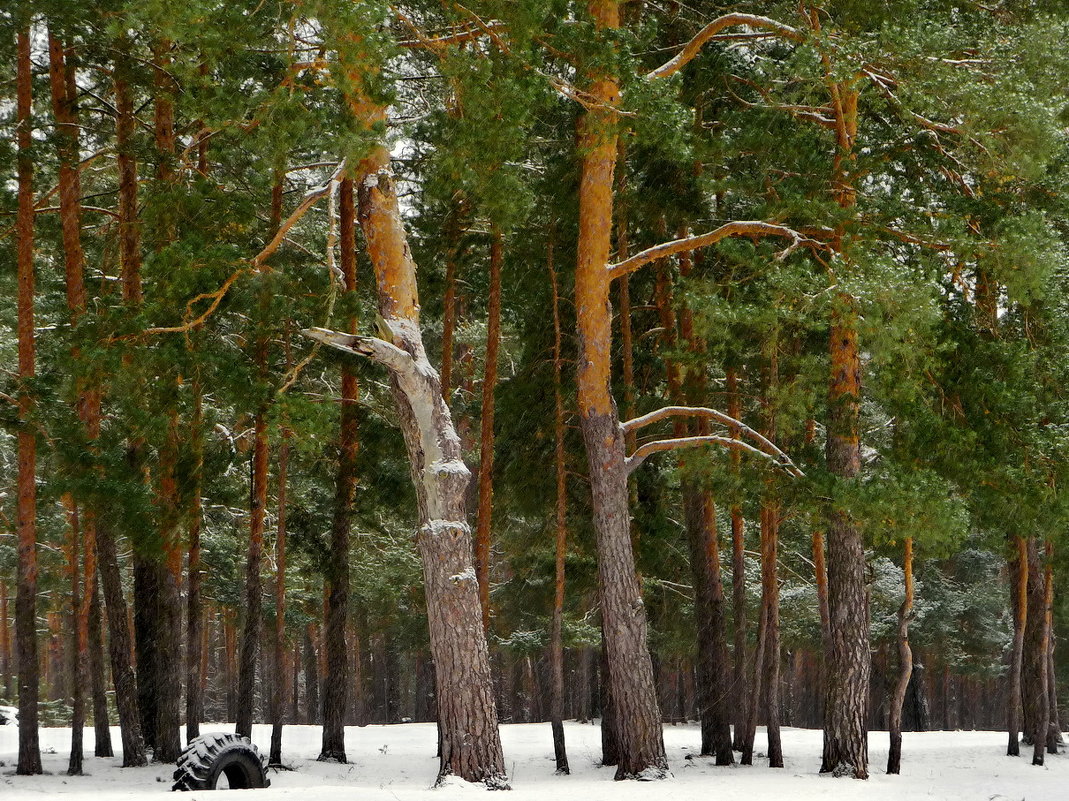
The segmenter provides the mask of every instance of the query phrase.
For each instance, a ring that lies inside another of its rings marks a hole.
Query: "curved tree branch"
[[[711,232],[682,238],[648,248],[619,263],[607,266],[611,281],[629,274],[646,264],[681,252],[694,250],[714,244],[725,238],[740,236],[755,238],[775,236],[791,239],[791,243],[787,249],[778,254],[777,258],[782,259],[802,245],[809,245],[823,247],[822,243],[804,236],[800,233],[786,226],[760,221],[734,221],[723,225]]]
[[[705,44],[716,37],[722,31],[733,26],[744,26],[768,31],[772,34],[796,42],[802,42],[805,37],[801,32],[790,26],[766,17],[741,13],[732,13],[721,16],[709,23],[684,46],[683,50],[665,64],[646,74],[646,80],[669,77],[679,70],[697,56]]]
[[[802,478],[803,474],[786,453],[766,437],[737,419],[715,409],[703,407],[667,406],[623,423],[619,426],[625,434],[668,418],[681,416],[696,417],[713,420],[736,430],[744,436],[756,442],[758,447],[754,449],[759,451],[765,456],[773,459],[793,476]],[[730,437],[732,442],[742,442],[736,437]],[[635,452],[636,457],[645,446],[643,446]],[[719,442],[722,438],[712,440]],[[699,437],[687,439],[702,439]],[[746,449],[752,448],[747,445]]]
[[[625,468],[629,474],[634,471],[651,455],[658,452],[715,444],[748,452],[770,461],[797,477],[803,474],[792,464],[785,464],[777,459],[777,457],[740,440],[725,436],[707,435],[659,440],[648,442],[639,447],[632,455],[625,460]]]

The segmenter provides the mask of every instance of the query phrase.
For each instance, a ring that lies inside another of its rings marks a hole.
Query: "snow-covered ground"
[[[933,732],[904,734],[903,774],[897,777],[882,774],[887,751],[887,733],[875,732],[870,736],[871,777],[867,782],[818,775],[821,731],[784,729],[783,736],[786,769],[772,771],[760,757],[752,767],[716,767],[708,760],[686,760],[700,739],[696,726],[666,726],[664,735],[673,775],[660,783],[613,782],[613,768],[599,768],[600,734],[596,725],[565,724],[572,776],[554,776],[549,724],[505,725],[501,730],[512,788],[508,801],[722,801],[756,801],[764,798],[791,801],[825,801],[829,799],[925,799],[983,801],[1051,801],[1069,798],[1069,756],[1048,756],[1046,767],[1032,767],[1029,757],[1005,758],[1005,735],[997,732]],[[286,726],[284,740],[284,761],[296,770],[271,773],[271,789],[245,792],[248,798],[317,801],[438,801],[471,798],[483,788],[454,780],[434,792],[436,732],[432,723],[347,728],[346,743],[351,765],[315,763],[321,737],[319,727]],[[153,765],[138,769],[121,769],[117,760],[86,757],[86,776],[66,777],[70,729],[42,729],[41,739],[46,775],[30,777],[13,776],[17,750],[17,727],[0,726],[0,800],[9,801],[62,794],[97,801],[158,797],[170,790],[172,766]],[[270,727],[256,725],[252,737],[260,749],[267,749]],[[93,731],[85,730],[86,754],[92,754]],[[231,730],[232,726],[207,724],[201,731]],[[763,755],[765,734],[759,731],[757,749]],[[119,744],[118,730],[113,728],[113,743]],[[207,794],[190,793],[189,801]]]

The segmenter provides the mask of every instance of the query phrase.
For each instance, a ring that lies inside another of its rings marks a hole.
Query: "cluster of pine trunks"
[[[354,628],[347,635],[354,673],[344,716],[345,726],[435,721],[433,667],[428,652],[406,652],[391,644],[389,632],[362,637]],[[918,651],[903,708],[903,731],[954,730],[1001,730],[1007,715],[1007,678],[962,674]],[[501,722],[543,722],[550,719],[550,667],[545,656],[501,652],[494,660],[496,700]],[[203,630],[203,720],[223,721],[236,719],[238,664],[236,620],[231,613],[213,614]],[[310,625],[299,642],[284,651],[282,674],[286,678],[284,715],[287,723],[321,725],[322,721],[321,689],[327,681],[322,627]],[[782,725],[805,728],[822,727],[821,656],[816,650],[784,651],[780,671],[779,704]],[[695,660],[690,656],[652,654],[663,723],[675,725],[700,720]],[[565,649],[563,718],[592,723],[603,716],[598,649]],[[43,701],[69,702],[72,691],[69,616],[53,611],[47,615],[48,633],[41,641],[40,661]],[[892,647],[881,644],[873,654],[869,702],[868,729],[878,731],[887,729],[888,707],[898,671]],[[275,673],[272,650],[264,648],[255,694],[254,722],[272,722],[269,706]],[[5,618],[0,626],[0,694],[12,699],[17,665],[12,649],[11,621]],[[103,658],[92,660],[92,688],[109,687]],[[1035,704],[1025,705],[1023,731],[1032,732]],[[1024,673],[1025,686],[1034,686],[1038,677]],[[97,705],[89,715],[91,722],[102,710]],[[104,653],[98,638],[90,646]],[[1058,720],[1056,706],[1051,720]]]

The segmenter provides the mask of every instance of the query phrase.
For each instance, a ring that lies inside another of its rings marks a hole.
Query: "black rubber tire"
[[[226,775],[230,789],[262,789],[271,786],[266,774],[267,759],[247,737],[231,733],[208,733],[192,740],[179,758],[173,776],[174,781],[172,791],[205,790],[215,790],[220,777]]]

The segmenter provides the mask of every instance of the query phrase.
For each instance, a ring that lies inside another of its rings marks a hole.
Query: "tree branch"
[[[273,237],[261,251],[250,262],[253,269],[258,271],[263,264],[277,249],[286,237],[288,232],[319,199],[331,193],[345,171],[347,164],[344,158],[326,182],[306,193],[297,207],[291,214],[280,226]]]
[[[639,447],[632,455],[625,460],[625,468],[628,474],[635,471],[650,455],[659,452],[712,444],[718,444],[731,448],[746,451],[766,459],[796,475],[788,467],[773,456],[743,441],[723,436],[708,435],[660,440],[648,442]]]
[[[745,236],[754,238],[774,236],[791,239],[791,245],[776,256],[781,260],[802,245],[823,246],[820,242],[806,237],[793,229],[781,225],[760,221],[734,221],[723,225],[711,232],[682,238],[648,248],[621,262],[606,267],[612,280],[622,277],[653,261],[673,255],[680,252],[689,251],[708,246],[728,237]]]
[[[200,294],[186,303],[187,317],[192,313],[193,306],[202,300],[211,299],[211,303],[207,309],[195,318],[176,326],[151,327],[145,330],[145,334],[185,333],[201,325],[218,307],[232,286],[245,272],[259,272],[265,262],[277,249],[286,238],[286,234],[317,201],[326,195],[332,194],[336,185],[346,168],[346,160],[342,159],[326,183],[307,192],[298,206],[282,224],[273,237],[261,251],[250,260],[250,266],[236,269],[218,289],[212,292]]]
[[[803,34],[795,28],[766,17],[740,13],[732,13],[720,17],[708,24],[684,46],[683,50],[670,60],[645,76],[647,80],[669,77],[679,70],[697,56],[704,45],[722,31],[730,27],[743,26],[767,30],[773,34],[799,43],[804,40]]]
[[[302,329],[300,333],[304,336],[325,345],[350,354],[354,353],[362,355],[394,372],[404,372],[412,366],[413,362],[412,356],[406,351],[384,340],[377,338],[345,333],[316,327],[318,328]]]
[[[702,407],[667,406],[620,424],[621,431],[625,434],[668,418],[682,416],[703,418],[713,420],[734,429],[757,443],[759,447],[752,450],[758,450],[765,456],[773,459],[788,472],[796,477],[802,477],[803,473],[793,462],[787,454],[766,437],[732,416],[711,408]],[[645,446],[636,450],[636,456]],[[733,437],[731,441],[742,442]]]

